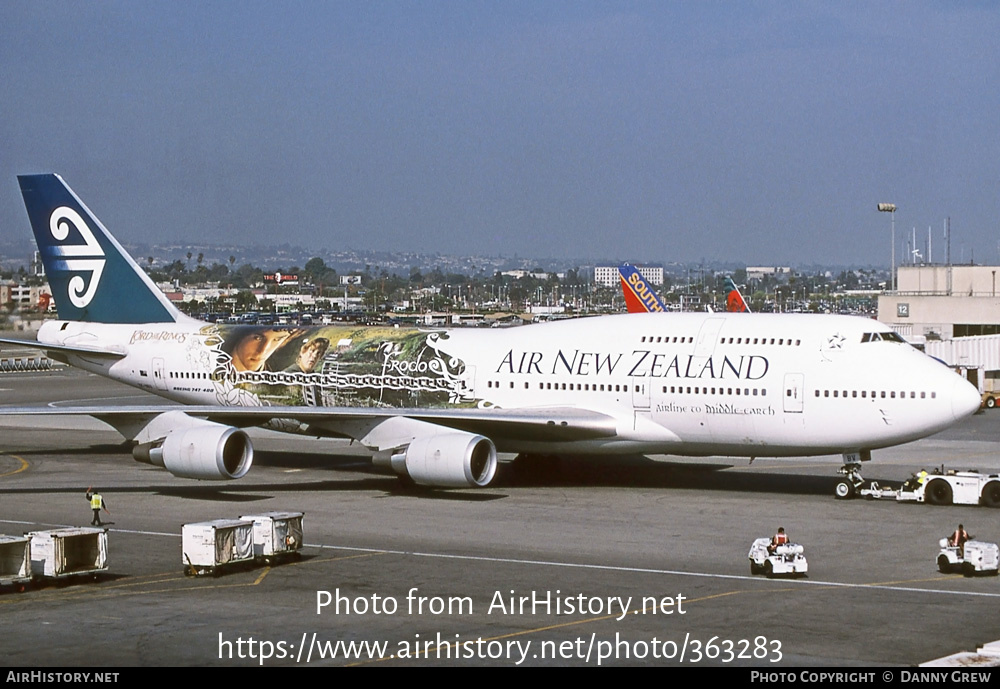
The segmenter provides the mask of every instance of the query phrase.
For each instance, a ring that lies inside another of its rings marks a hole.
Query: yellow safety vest
[[[102,505],[102,498],[100,494],[92,494],[90,505],[91,503],[91,508],[97,510],[101,509]]]

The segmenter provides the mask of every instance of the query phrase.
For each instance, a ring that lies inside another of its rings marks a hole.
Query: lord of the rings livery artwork
[[[203,327],[199,334],[204,346],[209,349],[213,369],[211,377],[220,404],[233,404],[233,393],[254,396],[258,405],[281,405],[385,407],[419,407],[474,406],[484,400],[476,400],[463,361],[447,353],[448,332],[444,331],[427,332],[385,327],[332,325],[304,328],[277,326],[264,328],[253,326],[220,324]]]
[[[252,466],[253,448],[245,427],[261,426],[320,437],[350,438],[373,450],[373,461],[423,485],[437,487],[486,486],[497,473],[498,452],[520,453],[529,463],[535,455],[656,453],[692,456],[779,457],[842,455],[844,464],[836,495],[848,498],[861,483],[859,468],[874,450],[928,436],[975,412],[981,400],[976,389],[945,366],[909,346],[893,330],[873,320],[838,315],[717,313],[639,313],[573,319],[500,330],[469,328],[423,330],[341,324],[306,327],[201,323],[178,312],[81,200],[57,175],[19,176],[23,198],[56,303],[58,318],[44,323],[32,344],[59,361],[138,387],[183,405],[57,408],[5,407],[6,414],[90,414],[134,441],[133,456],[187,478],[218,480],[242,478]]]

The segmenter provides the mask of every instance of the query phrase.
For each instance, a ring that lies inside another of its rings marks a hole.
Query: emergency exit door
[[[784,376],[783,403],[783,408],[786,413],[802,413],[803,407],[804,375],[800,373],[789,373]]]

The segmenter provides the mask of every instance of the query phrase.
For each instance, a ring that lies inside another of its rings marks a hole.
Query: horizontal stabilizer
[[[121,359],[127,355],[123,352],[115,351],[93,347],[74,345],[62,345],[48,344],[32,340],[20,340],[16,339],[0,338],[0,344],[3,344],[35,349],[48,353],[52,352],[64,354],[69,354],[84,355],[92,357],[102,357],[110,359]]]

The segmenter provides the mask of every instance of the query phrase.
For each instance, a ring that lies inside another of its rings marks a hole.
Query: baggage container
[[[26,585],[30,583],[32,578],[30,547],[30,539],[26,536],[18,537],[14,536],[0,535],[0,586],[12,586],[17,589],[23,591]]]
[[[260,514],[239,516],[241,520],[249,520],[253,522],[253,550],[255,559],[267,562],[298,557],[303,541],[303,512],[290,512],[274,511]]]
[[[218,575],[221,568],[251,561],[254,557],[253,546],[253,522],[249,520],[218,519],[210,521],[186,524],[182,528],[182,556],[186,573],[193,575],[204,574]]]
[[[31,565],[33,575],[47,579],[56,579],[84,575],[92,575],[95,579],[108,569],[108,534],[106,529],[86,527],[72,527],[50,530],[29,532]]]

